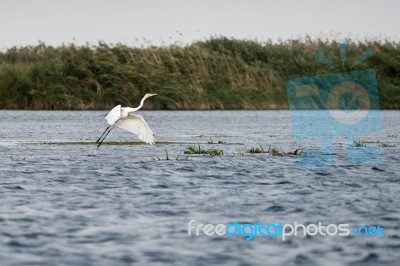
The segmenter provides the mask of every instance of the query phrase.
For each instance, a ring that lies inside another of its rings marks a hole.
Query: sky
[[[87,44],[97,44],[100,40],[110,44],[121,43],[134,46],[151,44],[158,45],[167,45],[172,43],[185,44],[215,36],[223,35],[229,37],[265,40],[271,39],[275,41],[303,37],[307,34],[313,37],[336,39],[350,38],[354,39],[373,38],[400,40],[400,1],[392,0],[264,0],[152,0],[0,0],[0,50],[15,46],[33,45],[41,41],[49,45],[59,45],[63,43]]]

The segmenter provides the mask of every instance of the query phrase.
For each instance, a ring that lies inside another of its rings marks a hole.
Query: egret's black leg
[[[96,142],[97,143],[99,143],[100,140],[110,127],[112,125],[108,126],[101,136],[100,137]]]
[[[114,127],[111,127],[110,131],[109,129],[108,131],[103,138],[98,144],[97,148],[101,147],[100,146],[103,142],[107,136],[111,131]]]

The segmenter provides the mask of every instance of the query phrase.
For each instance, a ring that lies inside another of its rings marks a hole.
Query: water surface
[[[306,152],[316,144],[292,141],[289,111],[162,111],[140,112],[156,134],[159,145],[104,145],[97,149],[95,145],[87,143],[96,140],[106,127],[104,117],[108,111],[85,112],[77,111],[0,111],[1,120],[0,143],[1,160],[0,165],[0,260],[3,265],[127,265],[135,263],[142,265],[156,264],[199,265],[223,264],[234,265],[400,265],[400,203],[400,149],[400,111],[382,111],[382,131],[361,137],[372,142],[386,143],[390,147],[379,147],[379,143],[367,144],[379,148],[382,160],[377,164],[354,165],[346,162],[347,141],[341,137],[334,140],[334,164],[333,168],[311,169],[300,167],[297,156],[278,157],[265,154],[247,154],[245,150],[260,145],[266,150],[270,145],[288,151],[300,148]],[[244,237],[188,236],[188,222],[193,219],[199,223],[226,224],[237,221],[242,223],[273,222],[282,221],[286,223],[347,223],[353,225],[379,225],[384,227],[385,237],[350,236],[344,237],[291,237],[284,242],[278,238],[259,236],[248,242]],[[204,148],[215,148],[224,150],[224,156],[186,156],[182,153],[187,147],[198,143]],[[137,140],[129,133],[116,128],[108,137],[108,141],[128,141]],[[167,151],[170,160],[163,160]]]

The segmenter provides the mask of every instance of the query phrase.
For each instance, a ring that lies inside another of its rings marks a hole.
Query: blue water
[[[382,131],[367,134],[361,138],[371,142],[366,146],[376,148],[380,154],[380,161],[375,164],[352,164],[345,159],[349,148],[344,138],[334,138],[332,153],[324,156],[333,156],[332,167],[318,169],[300,167],[298,156],[272,156],[268,154],[250,154],[245,151],[260,144],[266,151],[270,145],[288,151],[303,149],[305,153],[315,147],[317,143],[293,140],[289,111],[209,111],[141,112],[161,143],[155,146],[145,145],[104,145],[97,149],[91,142],[96,140],[106,127],[104,118],[106,111],[87,112],[69,111],[0,111],[1,120],[0,143],[0,265],[211,265],[215,264],[234,265],[400,265],[400,111],[382,111]],[[247,242],[244,236],[188,236],[188,222],[194,218],[198,224],[258,223],[312,223],[335,224],[346,223],[353,227],[379,225],[384,228],[384,236],[289,236],[285,242],[278,237],[258,236]],[[185,148],[199,145],[203,148],[215,148],[224,150],[223,156],[183,155]],[[106,141],[130,141],[136,139],[129,133],[115,128]],[[354,152],[362,151],[363,147],[354,147]],[[167,152],[170,160],[164,160]],[[384,142],[389,147],[380,147]],[[319,130],[325,130],[321,124]]]

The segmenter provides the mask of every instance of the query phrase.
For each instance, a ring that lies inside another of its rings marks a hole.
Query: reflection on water
[[[333,168],[311,169],[299,167],[297,156],[276,157],[265,154],[244,154],[246,150],[261,144],[266,150],[270,145],[288,151],[303,147],[306,151],[318,145],[318,140],[310,140],[304,143],[292,140],[289,113],[285,111],[243,111],[141,112],[159,140],[164,143],[156,146],[142,145],[105,145],[97,149],[95,145],[79,144],[79,142],[95,141],[105,129],[104,118],[107,112],[31,111],[1,111],[0,150],[1,154],[0,251],[2,264],[74,265],[107,264],[150,264],[207,265],[211,264],[300,265],[325,264],[329,261],[331,265],[395,265],[400,262],[399,165],[400,130],[399,111],[382,111],[383,131],[363,136],[366,141],[379,142],[366,144],[380,149],[381,161],[377,164],[353,165],[346,161],[347,148],[346,139],[338,137],[333,140]],[[249,242],[242,237],[188,237],[187,232],[188,222],[193,219],[200,223],[225,224],[233,222],[249,223],[282,221],[286,223],[348,223],[352,225],[380,225],[385,228],[385,237],[293,237],[284,242],[273,237],[256,237]],[[189,146],[198,144],[207,149],[212,147],[224,150],[224,156],[191,156],[186,160],[175,160]],[[128,132],[116,129],[108,137],[108,141],[130,141],[134,139]],[[165,157],[166,150],[171,160],[152,160]],[[68,146],[57,142],[77,142]],[[42,142],[56,142],[51,145]]]

